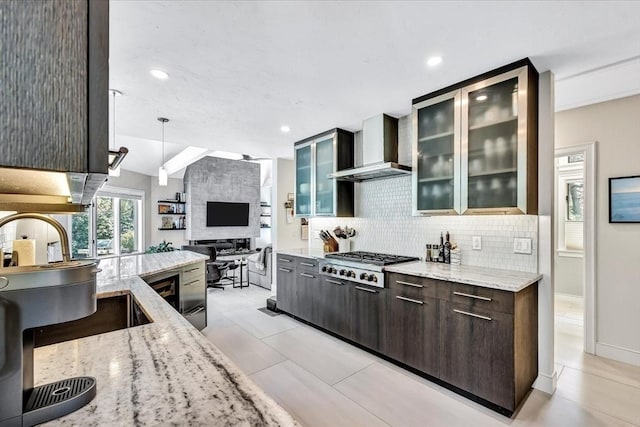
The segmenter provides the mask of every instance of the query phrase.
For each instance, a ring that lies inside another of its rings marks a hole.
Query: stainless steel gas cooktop
[[[336,277],[342,279],[377,287],[384,287],[384,279],[383,266],[405,262],[418,260],[418,258],[360,251],[337,253],[330,253],[325,255],[325,259],[321,261],[319,266],[321,274]]]

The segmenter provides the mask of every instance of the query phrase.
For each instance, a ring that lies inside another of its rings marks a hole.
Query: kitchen
[[[358,230],[351,249],[424,257],[424,244],[439,242],[440,232],[450,231],[453,241],[462,247],[462,264],[496,266],[495,259],[499,259],[502,266],[508,265],[510,270],[537,271],[537,267],[551,247],[542,251],[538,228],[538,219],[531,219],[530,215],[494,217],[472,216],[456,216],[420,218],[411,216],[413,199],[411,177],[401,177],[369,183],[354,184],[354,205],[356,216],[352,218],[310,218],[309,244],[314,248],[321,248],[321,241],[316,238],[316,231],[324,229],[332,230],[337,226],[348,226]],[[359,130],[361,120],[383,112],[395,112],[394,108],[381,107],[367,112],[358,112],[357,117],[345,118],[336,117],[325,120],[326,126],[309,128],[308,132],[285,138],[287,148],[283,150],[282,156],[291,158],[292,142],[344,123],[352,123],[350,129]],[[437,86],[425,85],[411,91],[411,95],[402,97],[402,105],[409,105],[412,98],[487,71],[510,61],[494,60],[492,66],[469,68],[458,74],[458,78],[446,78],[446,83]],[[406,142],[412,139],[406,135],[411,125],[404,106],[404,114],[392,114],[400,118],[399,131],[399,156],[406,162],[410,157],[411,150]],[[607,324],[601,324],[599,334],[615,344],[608,347],[628,348],[634,349],[636,344],[625,336],[608,332],[611,326]],[[513,237],[530,238],[532,254],[526,255],[513,253]],[[608,176],[633,171],[630,165],[600,171]],[[279,207],[287,199],[287,193],[295,191],[291,184],[287,190],[277,193],[273,198]],[[287,179],[283,177],[286,168],[279,170],[273,169],[274,187]],[[273,248],[287,250],[287,242],[276,235]],[[481,237],[481,251],[473,251],[473,237]],[[118,14],[118,5],[112,5],[116,17],[123,22],[131,19]],[[554,372],[553,366],[541,366],[540,371],[550,374]],[[118,100],[120,105],[126,106],[127,91],[123,89],[124,96]],[[307,246],[307,241],[302,241],[295,235],[298,241],[292,248]],[[158,129],[155,125],[146,134],[156,135]],[[175,236],[180,231],[167,231],[164,236]],[[159,110],[148,122],[155,122],[155,118],[163,114]],[[156,214],[147,219],[148,224],[158,219]],[[143,7],[144,13],[149,13],[154,5]],[[134,161],[135,155],[131,149],[130,157],[124,161]],[[607,195],[599,190],[600,199],[606,200]],[[146,194],[152,194],[159,190],[155,187]],[[279,219],[273,216],[272,222],[280,224]],[[155,200],[162,197],[151,197],[155,209]],[[504,236],[499,230],[510,230]],[[117,63],[117,54],[110,58]],[[509,58],[518,59],[523,55],[514,57],[512,53]],[[259,150],[255,150],[255,156],[262,155]],[[166,127],[171,132],[171,120]],[[582,139],[594,139],[586,134]],[[298,220],[294,219],[293,226],[299,225]],[[603,305],[610,304],[608,300],[602,300]],[[157,169],[158,162],[150,167]],[[129,178],[133,174],[122,173]],[[634,105],[631,101],[630,107],[633,111]],[[127,118],[121,122],[126,125]],[[630,283],[623,278],[621,282]]]

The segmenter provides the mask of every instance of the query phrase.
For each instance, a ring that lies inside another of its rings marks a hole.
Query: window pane
[[[583,182],[573,182],[567,184],[567,221],[583,221],[583,207],[584,203],[583,194]]]
[[[139,250],[138,245],[138,232],[137,228],[138,216],[138,206],[139,202],[137,200],[127,199],[119,199],[120,207],[120,214],[119,218],[120,228],[120,253],[123,254],[135,252]]]
[[[86,258],[90,256],[89,249],[89,213],[83,211],[83,213],[72,214],[72,228],[71,232],[72,258]]]
[[[100,256],[114,254],[113,242],[114,232],[113,198],[109,197],[100,197],[96,197],[97,205],[96,243],[97,249],[97,255]]]

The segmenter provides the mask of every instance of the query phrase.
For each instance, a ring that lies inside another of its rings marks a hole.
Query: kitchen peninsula
[[[34,355],[36,385],[72,376],[88,375],[97,379],[97,396],[83,408],[64,417],[52,421],[46,425],[276,425],[296,425],[290,415],[270,399],[258,388],[210,342],[139,277],[177,268],[202,261],[206,256],[186,251],[178,251],[169,253],[142,255],[105,259],[99,264],[102,271],[98,276],[98,298],[130,293],[152,321],[152,323],[47,346],[36,349]]]

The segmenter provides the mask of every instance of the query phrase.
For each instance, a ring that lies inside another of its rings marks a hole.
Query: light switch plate
[[[532,252],[532,239],[530,238],[514,238],[514,253],[527,254],[531,254]]]
[[[482,248],[481,240],[481,236],[473,236],[472,239],[472,249],[480,251]]]

